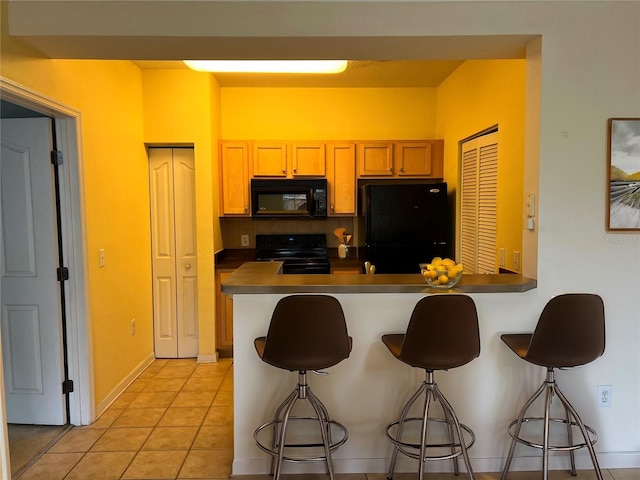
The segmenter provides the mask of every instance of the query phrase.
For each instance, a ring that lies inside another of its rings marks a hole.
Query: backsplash
[[[221,217],[220,221],[222,237],[225,249],[255,248],[255,234],[325,233],[327,237],[327,247],[332,248],[338,248],[338,239],[333,235],[334,230],[341,227],[345,229],[346,233],[354,235],[349,245],[358,245],[358,241],[356,229],[357,217],[329,217],[325,219],[302,219],[298,220],[268,219],[255,220],[250,218],[233,218]],[[242,235],[249,235],[249,246],[242,246]]]

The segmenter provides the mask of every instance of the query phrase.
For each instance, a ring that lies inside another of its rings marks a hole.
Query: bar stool
[[[570,455],[571,473],[576,476],[574,451],[587,446],[598,480],[602,480],[602,475],[598,464],[593,445],[597,440],[597,434],[592,428],[584,424],[575,409],[557,386],[554,374],[554,368],[563,369],[587,364],[601,356],[605,348],[605,333],[604,306],[601,297],[595,294],[573,293],[556,296],[548,302],[542,312],[534,332],[525,334],[504,334],[500,337],[508,347],[523,360],[547,368],[546,380],[525,404],[516,420],[509,425],[508,431],[512,439],[510,448],[501,479],[506,480],[517,442],[542,450],[542,479],[548,480],[548,451],[568,451]],[[566,427],[567,445],[552,445],[549,440],[551,423],[561,423]],[[521,433],[521,429],[524,424],[542,422],[543,428],[542,440],[528,440]],[[545,392],[544,417],[524,417],[535,400]],[[550,418],[551,401],[557,396],[565,410],[565,418]],[[573,427],[579,428],[583,440],[578,443],[573,442]]]
[[[298,383],[291,393],[278,407],[272,420],[258,427],[254,433],[254,439],[259,449],[272,456],[271,473],[275,480],[279,480],[283,462],[306,462],[325,461],[331,480],[335,478],[331,454],[348,440],[348,431],[344,425],[331,419],[326,408],[307,384],[307,371],[327,375],[319,370],[334,366],[349,357],[353,341],[348,335],[343,310],[337,298],[324,295],[293,295],[281,299],[275,307],[266,337],[255,338],[254,345],[261,360],[280,369],[298,372]],[[306,423],[318,423],[321,443],[307,441],[287,442],[288,427],[292,424],[300,425]],[[291,413],[299,399],[307,401],[315,413],[315,417],[295,416]],[[271,430],[268,440],[260,438],[260,433]]]
[[[462,366],[479,356],[480,344],[478,321],[476,307],[470,296],[456,294],[439,294],[422,298],[414,308],[405,334],[388,334],[382,336],[382,342],[397,359],[409,365],[425,370],[425,380],[405,405],[398,420],[387,425],[387,436],[394,445],[387,479],[392,480],[398,453],[419,461],[418,480],[422,480],[426,461],[452,459],[455,475],[459,474],[458,458],[462,456],[470,479],[475,480],[467,450],[475,443],[475,435],[469,427],[460,423],[452,406],[441,392],[434,379],[434,370],[446,370]],[[427,435],[430,425],[445,424],[447,440],[438,442],[435,438],[430,442]],[[412,422],[421,422],[420,436],[417,440],[405,434],[405,427]],[[410,409],[424,394],[424,401],[421,417],[409,417]],[[439,402],[443,410],[444,418],[428,416],[432,401]],[[465,438],[464,431],[469,438]]]

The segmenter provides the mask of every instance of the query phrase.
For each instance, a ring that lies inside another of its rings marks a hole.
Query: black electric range
[[[327,274],[331,272],[327,249],[327,240],[325,234],[270,234],[266,235],[256,235],[256,261],[283,261],[283,274]]]

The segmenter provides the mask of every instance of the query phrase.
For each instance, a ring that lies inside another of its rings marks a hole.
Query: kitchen
[[[127,322],[134,314],[149,332],[149,289],[136,290],[134,299],[118,286],[123,277],[143,286],[140,271],[148,278],[148,264],[139,269],[140,258],[147,258],[148,246],[132,240],[143,237],[139,224],[128,222],[126,239],[116,241],[101,225],[116,225],[132,211],[143,218],[145,209],[144,201],[133,193],[134,203],[113,196],[113,192],[133,192],[145,182],[144,155],[138,143],[195,142],[202,175],[217,178],[209,166],[218,142],[209,142],[210,134],[221,139],[232,137],[219,129],[227,128],[211,121],[211,112],[221,108],[207,81],[176,71],[143,71],[119,61],[110,66],[91,61],[88,68],[72,61],[34,62],[35,73],[44,68],[43,76],[24,71],[20,59],[32,54],[21,47],[7,50],[12,44],[3,38],[3,74],[83,110],[85,158],[93,160],[84,167],[90,187],[87,204],[92,229],[88,236],[89,255],[100,247],[103,238],[111,239],[107,253],[111,268],[103,271],[89,264],[92,296],[91,314],[94,335],[105,340],[95,351],[96,404],[102,401],[142,359],[136,351],[150,352],[150,342],[140,343],[140,336],[129,339]],[[635,341],[637,328],[628,318],[634,318],[622,305],[628,305],[638,278],[628,270],[622,271],[622,285],[606,287],[588,274],[585,255],[622,263],[637,260],[632,235],[615,242],[619,237],[603,233],[599,219],[604,195],[601,191],[603,138],[603,118],[618,114],[637,115],[628,98],[636,98],[637,71],[615,51],[614,42],[603,44],[592,35],[594,30],[623,44],[633,31],[631,15],[615,9],[588,14],[578,6],[579,22],[563,8],[552,6],[554,16],[562,26],[548,25],[531,10],[526,21],[511,10],[488,18],[476,7],[470,9],[487,25],[470,29],[472,33],[544,31],[545,36],[545,73],[541,78],[542,122],[528,121],[528,138],[539,129],[540,144],[530,142],[540,159],[540,216],[544,218],[539,265],[535,254],[522,264],[540,270],[538,293],[519,306],[522,326],[534,313],[544,297],[568,287],[604,289],[611,300],[612,332],[619,345]],[[616,368],[623,360],[612,350],[588,376],[588,390],[610,371],[622,403],[609,413],[637,411],[636,371]],[[603,436],[604,446],[612,451],[619,451],[618,441],[629,450],[637,450],[637,434],[629,432],[629,428],[602,411],[606,432],[628,432]],[[199,224],[207,226],[217,209],[217,198],[203,186]],[[129,178],[120,178],[125,159],[110,163],[113,132],[121,136],[120,147],[133,154],[126,157]],[[373,138],[400,139],[406,133],[396,131],[394,125],[385,125],[386,131],[379,131],[381,123],[365,118]],[[73,78],[83,78],[108,96],[109,101],[97,99],[86,102],[80,94],[86,87],[73,82]],[[221,233],[214,227],[204,230],[202,241],[222,245]],[[578,170],[584,170],[586,194],[566,178]],[[412,138],[446,138],[451,132],[436,132],[421,128]],[[436,30],[470,33],[463,25],[442,27],[427,19],[426,23]],[[364,138],[359,131],[346,135],[358,125],[349,125],[339,135],[339,140]],[[212,319],[213,302],[202,295],[202,315]],[[267,139],[290,138],[284,123],[278,132],[272,132]],[[328,116],[316,126],[322,130],[343,118]],[[538,168],[525,165],[526,178],[534,178],[537,186]],[[446,144],[456,158],[455,142],[470,133],[465,131]],[[141,112],[138,90],[144,81],[145,113]],[[41,79],[51,76],[57,80],[51,87],[43,85]],[[212,354],[216,346],[204,343],[201,351]],[[213,264],[213,255],[203,255],[202,265]],[[499,314],[498,321],[506,330],[511,323]],[[621,73],[599,77],[594,70]],[[326,130],[319,137],[323,139],[337,138]],[[169,99],[164,94],[169,87],[177,96]],[[483,122],[475,132],[499,121]],[[461,102],[455,110],[467,113],[466,105]],[[500,304],[511,305],[508,298],[499,297]],[[211,339],[211,330],[202,330],[203,337]],[[531,249],[527,239],[523,246],[523,253]],[[125,122],[114,110],[127,113]],[[571,190],[570,199],[558,192]],[[199,103],[188,92],[198,92]],[[564,127],[569,135],[559,136]],[[246,131],[239,138],[251,138]],[[112,355],[125,349],[126,355]],[[106,173],[109,183],[100,180]],[[575,60],[587,55],[585,62]]]
[[[225,145],[237,151],[238,143],[244,141],[245,152],[251,152],[252,144],[276,146],[315,141],[328,147],[342,140],[350,140],[353,145],[353,170],[360,169],[356,161],[358,143],[435,140],[437,128],[453,132],[450,140],[441,145],[442,177],[447,182],[450,213],[449,225],[455,226],[455,201],[458,170],[458,141],[485,129],[497,121],[500,134],[500,153],[498,203],[498,244],[510,251],[521,251],[524,112],[524,76],[525,62],[521,60],[495,60],[491,61],[470,61],[457,68],[439,88],[278,88],[224,87],[222,93],[221,171],[225,166]],[[357,212],[335,215],[330,210],[327,218],[294,220],[251,218],[251,212],[240,207],[240,214],[225,215],[220,220],[223,245],[231,252],[251,258],[255,253],[255,236],[262,234],[322,233],[326,235],[332,256],[337,257],[337,241],[333,235],[334,230],[341,227],[354,235],[350,252],[352,258],[364,254],[358,250],[364,239],[358,236]],[[458,110],[462,104],[465,109],[464,123],[452,118],[442,125],[437,125],[436,111]],[[238,265],[238,259],[216,264],[224,278]],[[229,352],[230,328],[218,324],[224,351]],[[229,321],[227,301],[221,296],[219,322]],[[380,181],[384,176],[368,175],[363,172],[357,180]],[[477,77],[482,75],[488,88],[483,89],[473,85]],[[224,208],[224,172],[221,172],[221,209]],[[414,181],[430,180],[428,175],[413,176]],[[352,187],[353,198],[357,198],[357,185],[354,177]],[[244,199],[248,197],[249,179],[246,175]],[[242,235],[248,236],[249,246],[242,246]],[[390,181],[408,182],[407,177],[397,177]],[[241,192],[234,191],[234,199],[242,198]],[[450,239],[456,238],[451,230]]]

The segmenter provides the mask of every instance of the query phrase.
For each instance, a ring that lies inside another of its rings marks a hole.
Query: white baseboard
[[[198,355],[197,358],[197,363],[217,363],[218,361],[218,353],[216,352],[215,354],[211,355]]]
[[[96,419],[100,417],[108,408],[118,397],[155,359],[154,353],[152,352],[129,373],[107,396],[101,403],[96,406]]]
[[[386,473],[389,465],[389,458],[343,459],[333,457],[333,462],[336,473]],[[640,468],[640,451],[636,452],[610,452],[596,453],[600,469]],[[260,459],[234,460],[232,476],[269,474],[270,458]],[[502,471],[505,460],[502,456],[494,458],[471,458],[474,472],[485,472],[490,473]],[[283,467],[283,473],[300,474],[326,473],[326,466],[321,462],[313,463],[286,463]],[[527,457],[514,457],[510,471],[539,471],[541,467],[541,456],[531,456]],[[568,455],[563,454],[549,456],[549,470],[565,470],[569,469]],[[426,471],[433,472],[449,473],[453,471],[449,461],[436,461],[426,463]],[[403,458],[398,458],[395,471],[401,473],[417,471],[417,464],[415,460]],[[580,470],[589,470],[593,468],[589,455],[586,451],[576,453],[576,468]],[[461,471],[465,471],[462,460],[460,464]]]

